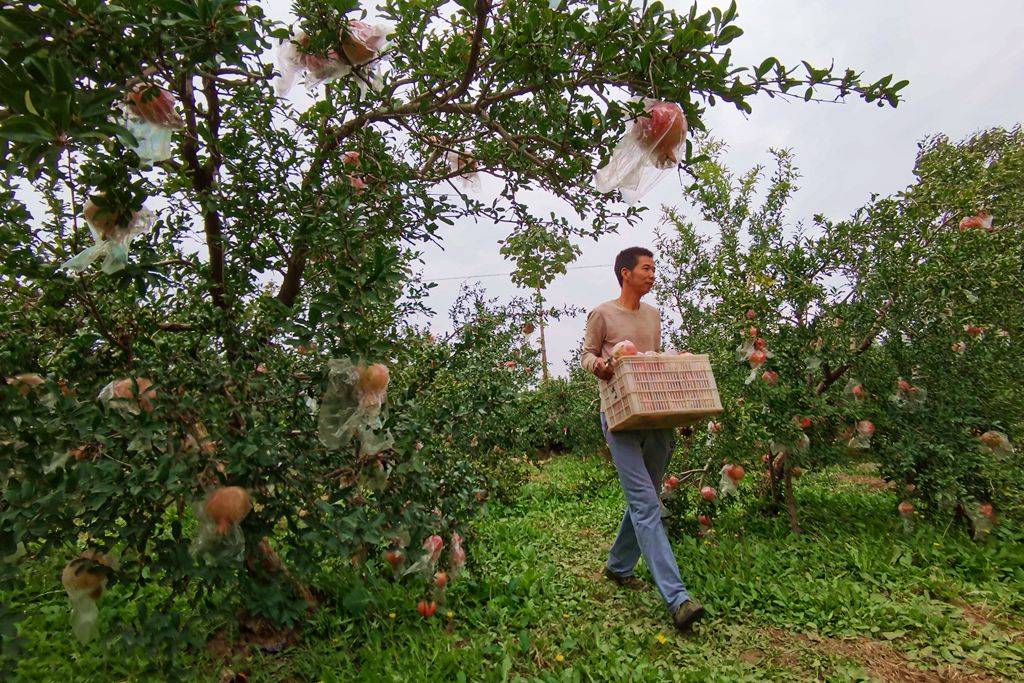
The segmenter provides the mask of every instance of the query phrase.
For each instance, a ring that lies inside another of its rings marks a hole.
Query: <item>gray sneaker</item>
[[[681,631],[689,631],[694,623],[703,617],[705,611],[701,603],[694,598],[691,598],[680,605],[673,614],[673,621],[677,629]]]

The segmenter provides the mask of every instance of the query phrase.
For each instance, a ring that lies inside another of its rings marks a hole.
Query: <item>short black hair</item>
[[[645,256],[654,259],[654,254],[648,249],[641,247],[631,247],[620,251],[615,260],[614,266],[616,278],[621,288],[623,279],[620,271],[624,268],[631,271],[636,267],[640,256]]]

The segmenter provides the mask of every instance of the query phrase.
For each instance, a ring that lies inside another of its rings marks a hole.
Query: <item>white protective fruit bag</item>
[[[460,173],[460,177],[464,188],[476,191],[480,191],[481,185],[476,160],[472,157],[463,153],[449,150],[446,154],[446,162],[450,171]]]
[[[377,59],[386,46],[387,38],[395,30],[384,24],[369,24],[356,20],[349,20],[346,30],[339,31],[343,54],[331,49],[325,56],[314,55],[303,52],[310,42],[308,36],[301,29],[278,47],[277,64],[280,76],[274,84],[278,96],[287,95],[299,74],[305,74],[305,86],[311,90],[324,83],[332,81],[350,74],[354,66],[359,66],[374,62],[367,70],[365,79],[358,79],[360,90],[365,91],[367,85],[376,90],[380,88],[381,72]]]
[[[184,127],[184,123],[174,108],[175,102],[174,98],[166,89],[139,83],[129,91],[122,106],[123,115],[120,123],[136,138],[136,144],[130,148],[139,156],[143,165],[150,165],[171,159],[171,141],[174,132]]]
[[[389,432],[383,431],[382,411],[385,404],[388,379],[387,368],[379,364],[369,366],[355,365],[348,358],[332,359],[328,362],[329,372],[326,389],[320,403],[318,418],[318,433],[321,441],[327,448],[343,448],[354,438],[359,438],[361,454],[373,455],[393,446],[393,439]]]
[[[646,98],[644,102],[646,115],[639,117],[619,142],[607,164],[596,172],[594,184],[598,191],[604,193],[618,189],[626,202],[633,203],[653,187],[664,174],[666,170],[674,167],[683,159],[687,129],[686,119],[680,107],[676,104]]]
[[[82,273],[96,260],[103,257],[102,272],[109,274],[122,270],[128,261],[128,250],[130,243],[135,236],[149,232],[155,224],[157,218],[153,212],[145,208],[133,213],[130,219],[126,221],[118,214],[106,211],[89,199],[84,208],[84,214],[95,244],[89,247],[62,264],[60,268],[76,274]]]

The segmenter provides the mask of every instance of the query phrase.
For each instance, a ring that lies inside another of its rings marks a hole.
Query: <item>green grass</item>
[[[448,603],[428,622],[415,613],[416,594],[407,588],[387,585],[364,612],[354,615],[338,605],[325,605],[304,628],[302,642],[280,654],[256,653],[232,662],[212,662],[206,653],[186,655],[184,677],[215,681],[223,667],[249,671],[251,681],[310,680],[664,680],[779,680],[900,678],[948,667],[954,675],[1013,679],[1024,667],[1024,561],[1020,530],[1002,527],[984,544],[973,543],[959,528],[933,527],[920,522],[910,535],[903,533],[891,493],[840,480],[838,471],[804,476],[798,487],[805,536],[791,536],[786,521],[737,506],[721,515],[709,540],[680,535],[673,541],[685,583],[708,608],[708,617],[690,637],[675,634],[656,590],[640,593],[617,589],[599,576],[624,505],[614,474],[602,460],[565,457],[550,461],[525,489],[516,507],[493,506],[469,549],[470,571],[449,587]],[[126,655],[118,642],[78,646],[68,632],[66,600],[60,592],[37,596],[23,630],[31,642],[18,674],[25,680],[150,679],[145,654]],[[54,571],[30,581],[30,590],[53,590]],[[118,610],[116,587],[103,601],[105,621]],[[344,577],[335,577],[339,595],[347,591]]]

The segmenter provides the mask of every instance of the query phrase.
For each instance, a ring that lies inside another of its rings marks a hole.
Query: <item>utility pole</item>
[[[545,336],[545,317],[544,313],[542,292],[539,285],[537,287],[537,299],[539,318],[540,340],[540,345],[542,357],[542,377],[545,382],[549,379],[548,361],[547,358]]]

